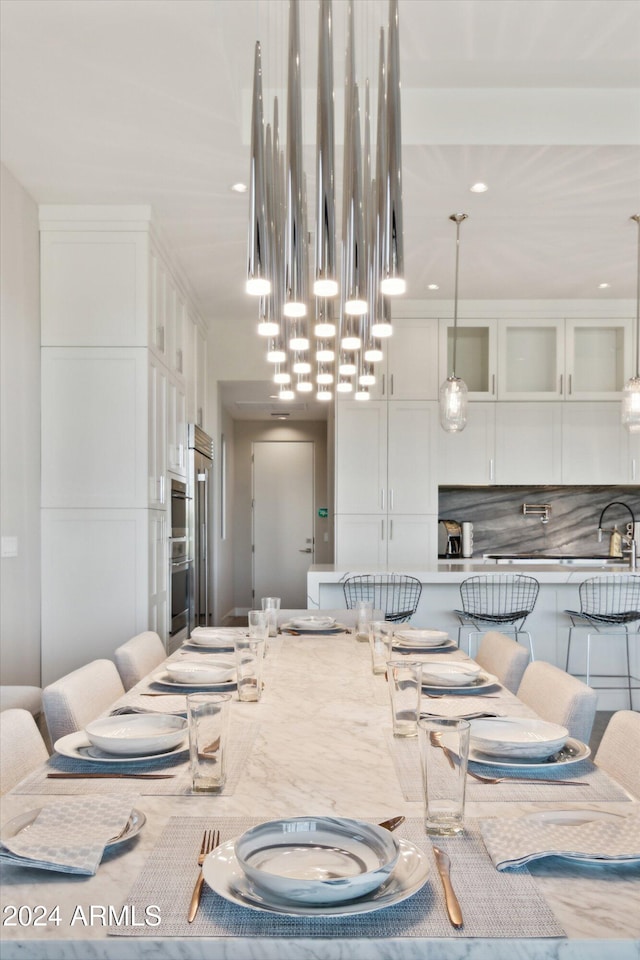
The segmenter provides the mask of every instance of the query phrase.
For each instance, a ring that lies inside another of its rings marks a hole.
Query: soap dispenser
[[[612,558],[622,558],[623,555],[622,550],[622,538],[620,533],[618,530],[617,525],[614,525],[613,531],[611,532],[609,546],[609,556]]]

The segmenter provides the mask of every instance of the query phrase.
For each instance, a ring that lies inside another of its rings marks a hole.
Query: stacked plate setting
[[[394,630],[394,635],[393,646],[398,649],[426,650],[446,647],[452,645],[449,636],[446,632],[432,629],[423,629],[408,627]]]
[[[564,747],[569,737],[569,733],[567,729],[559,725],[539,719],[510,717],[501,717],[493,719],[480,719],[472,721],[471,728],[470,744],[473,749],[487,756],[505,759],[521,759],[532,760],[542,759],[552,756]]]
[[[185,741],[187,734],[187,720],[182,717],[169,714],[133,714],[101,718],[89,723],[85,729],[85,734],[93,748],[115,757],[143,757],[166,753],[179,747]]]

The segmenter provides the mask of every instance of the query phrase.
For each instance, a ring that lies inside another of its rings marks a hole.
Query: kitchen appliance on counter
[[[439,520],[438,527],[438,557],[443,559],[458,558],[462,557],[462,527],[458,521],[446,520]]]
[[[209,560],[210,521],[213,515],[212,498],[213,440],[197,424],[190,424],[188,428],[188,487],[191,498],[187,521],[188,525],[188,540],[193,560],[193,571],[188,635],[196,626],[209,626],[213,621],[212,570]]]

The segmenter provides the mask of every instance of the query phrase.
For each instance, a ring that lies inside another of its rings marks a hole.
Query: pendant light
[[[636,357],[635,374],[626,383],[623,391],[622,406],[622,423],[632,433],[640,433],[640,213],[629,218],[635,221],[638,227],[638,251],[637,274],[636,305]]]
[[[246,290],[250,295],[266,297],[271,291],[270,269],[267,232],[266,193],[264,154],[264,131],[261,54],[260,42],[255,43],[251,133],[250,183],[250,206],[248,248],[248,259]]]
[[[441,426],[446,432],[453,433],[461,432],[466,427],[468,394],[467,386],[461,378],[457,377],[455,372],[457,355],[458,284],[459,266],[459,246],[460,224],[469,216],[466,214],[454,214],[449,217],[456,225],[456,244],[453,341],[451,374],[442,385],[439,392],[440,420]]]

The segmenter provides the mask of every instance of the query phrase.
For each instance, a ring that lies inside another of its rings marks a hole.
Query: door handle
[[[304,549],[300,549],[299,552],[305,553],[309,554],[313,552],[312,548],[306,548]]]

